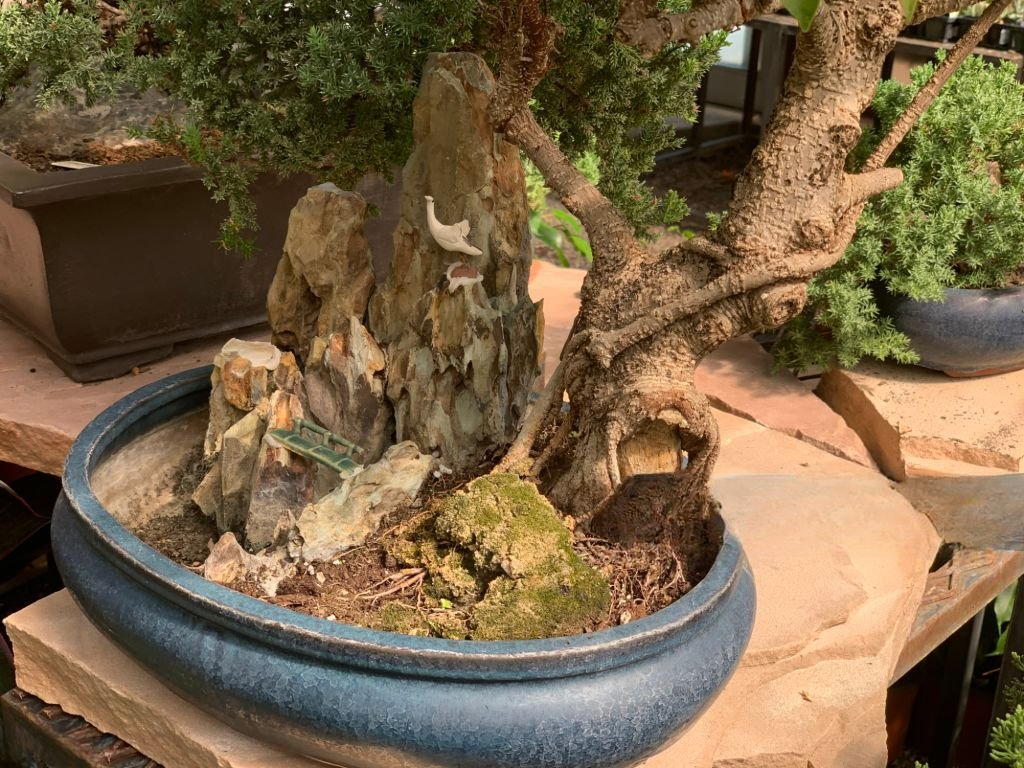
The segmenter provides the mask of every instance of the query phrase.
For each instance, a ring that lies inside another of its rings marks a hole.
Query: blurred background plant
[[[498,0],[450,0],[377,2],[326,0],[132,0],[4,0],[0,37],[0,93],[38,77],[48,97],[93,98],[117,84],[130,83],[140,92],[153,87],[174,97],[188,109],[184,116],[167,115],[149,128],[149,135],[206,168],[208,185],[231,209],[221,237],[227,247],[242,248],[256,221],[248,189],[261,169],[284,175],[305,171],[349,189],[368,171],[388,175],[405,161],[412,144],[412,101],[426,56],[435,49],[487,52]],[[592,164],[587,152],[600,159],[600,187],[640,233],[653,225],[678,222],[686,209],[676,194],[657,200],[640,178],[653,168],[655,153],[682,143],[665,118],[696,119],[695,91],[704,74],[716,60],[726,33],[709,35],[697,45],[670,45],[649,59],[611,35],[621,9],[621,0],[548,0],[548,10],[561,26],[557,64],[535,91],[536,118],[572,160]],[[584,235],[570,220],[553,217],[567,242]],[[690,0],[659,0],[659,6],[669,12],[687,10]]]

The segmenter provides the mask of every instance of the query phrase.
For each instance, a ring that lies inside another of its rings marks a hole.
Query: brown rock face
[[[483,61],[470,53],[430,56],[414,106],[415,148],[403,171],[401,204],[389,277],[375,289],[370,251],[363,233],[367,207],[362,198],[325,184],[310,190],[292,213],[284,254],[268,298],[268,311],[276,344],[297,353],[305,367],[309,412],[318,423],[366,448],[365,460],[374,461],[394,442],[412,439],[424,452],[439,452],[444,463],[454,468],[473,466],[514,439],[530,387],[539,372],[538,353],[542,341],[538,310],[527,294],[530,254],[527,201],[518,150],[493,133],[487,112],[495,81]],[[470,260],[440,248],[429,231],[424,197],[434,196],[437,217],[444,225],[469,220],[469,241],[483,252]],[[454,262],[473,261],[451,269]]]
[[[537,309],[527,294],[530,253],[527,200],[518,150],[494,134],[486,112],[494,87],[493,77],[481,59],[468,53],[430,56],[414,106],[415,148],[403,171],[402,217],[394,237],[395,246],[390,277],[371,299],[369,326],[388,357],[387,395],[395,411],[396,440],[413,439],[424,451],[440,450],[443,462],[455,467],[473,466],[488,452],[512,441],[525,407],[530,384],[539,372]],[[470,225],[469,242],[483,252],[471,259],[443,250],[428,232],[424,196],[434,196],[437,219],[447,225],[466,219]],[[471,271],[483,276],[479,284],[450,285]],[[472,261],[471,268],[454,271],[449,279],[448,267],[455,261]]]
[[[350,317],[363,317],[374,281],[374,275],[369,247],[362,231],[368,208],[364,199],[355,193],[342,191],[330,183],[310,188],[291,212],[283,256],[268,294],[268,314],[273,333],[273,341],[277,346],[294,351],[305,364],[314,337],[324,337],[347,324]]]

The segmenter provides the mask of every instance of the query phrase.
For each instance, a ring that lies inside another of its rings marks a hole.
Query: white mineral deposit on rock
[[[272,344],[266,342],[248,341],[232,338],[223,346],[221,354],[227,359],[234,357],[245,357],[253,367],[261,367],[271,371],[276,369],[281,359],[281,351]]]

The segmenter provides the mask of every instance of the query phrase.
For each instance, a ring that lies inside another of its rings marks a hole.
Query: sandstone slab
[[[719,427],[721,442],[721,454],[714,470],[714,477],[757,474],[821,477],[839,477],[880,478],[877,471],[826,452],[798,439],[729,413],[714,409],[714,414]]]
[[[851,370],[832,370],[824,375],[816,391],[859,434],[883,472],[894,479],[945,474],[985,474],[993,471],[1016,472],[1024,471],[1024,371],[974,378],[951,378],[940,373],[912,366],[866,362]]]
[[[81,715],[99,730],[124,736],[133,747],[164,766],[179,768],[314,768],[323,764],[286,754],[227,727],[169,691],[92,626],[65,591],[50,596],[9,618],[6,623],[18,656],[18,686],[49,703],[57,703],[69,714]]]
[[[0,423],[0,460],[55,475],[61,474],[64,460],[73,440],[89,421],[118,399],[141,387],[175,373],[210,363],[225,341],[225,337],[179,345],[174,356],[140,368],[137,374],[95,383],[84,384],[73,382],[49,359],[41,346],[0,317]],[[267,330],[256,330],[235,335],[251,340],[267,338]]]
[[[800,439],[825,451],[869,467],[875,467],[874,462],[860,438],[829,406],[811,392],[789,371],[772,372],[772,356],[752,338],[744,337],[727,342],[700,363],[695,376],[696,387],[706,394],[715,407]]]
[[[732,681],[704,715],[676,744],[644,763],[645,768],[851,768],[879,768],[886,764],[885,695],[901,648],[909,633],[939,539],[926,520],[876,475],[830,479],[786,476],[726,476],[715,481],[715,492],[723,504],[723,514],[743,542],[758,588],[758,610],[749,650]]]

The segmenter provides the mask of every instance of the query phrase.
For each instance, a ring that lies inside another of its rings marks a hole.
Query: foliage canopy
[[[36,35],[0,35],[0,92],[14,85],[32,60],[60,75],[54,95],[63,96],[82,88],[91,96],[101,72],[107,83],[128,79],[138,88],[156,87],[177,97],[188,109],[185,119],[164,118],[151,130],[156,139],[180,145],[192,160],[206,167],[215,196],[229,201],[232,214],[224,232],[226,244],[241,246],[245,230],[254,225],[253,207],[246,191],[260,168],[286,174],[304,171],[348,189],[367,171],[388,175],[405,161],[412,145],[412,103],[426,57],[431,51],[473,50],[495,67],[493,10],[506,0],[295,0],[285,3],[262,0],[138,0],[121,6],[127,18],[114,45],[106,45],[94,15],[69,11],[57,0],[46,0],[44,11],[32,6],[18,9],[17,18],[34,29]],[[678,142],[665,120],[668,115],[695,116],[694,92],[703,74],[715,60],[725,33],[711,35],[697,46],[671,45],[649,60],[615,38],[614,29],[625,0],[549,0],[548,11],[562,28],[554,66],[536,90],[534,107],[539,121],[572,160],[591,149],[601,161],[601,188],[638,228],[686,214],[678,197],[655,202],[639,177],[653,166],[654,153]],[[78,50],[78,59],[38,57],[40,52]],[[686,10],[689,0],[660,0],[666,11]],[[159,41],[139,57],[136,42],[142,38]],[[60,19],[58,26],[45,23],[42,14]]]
[[[879,310],[877,297],[880,291],[917,300],[941,301],[946,287],[974,288],[1003,286],[1024,262],[1024,132],[1024,85],[1017,82],[1015,67],[1008,63],[996,68],[973,56],[959,69],[894,154],[892,164],[902,167],[905,183],[874,198],[863,211],[854,239],[841,260],[809,282],[807,308],[786,326],[774,353],[784,367],[805,368],[837,362],[849,368],[865,356],[913,363],[917,358],[906,339]],[[855,166],[865,159],[932,74],[935,65],[928,64],[914,70],[912,86],[889,81],[880,84],[872,103],[880,124],[878,130],[866,132],[850,163]]]

